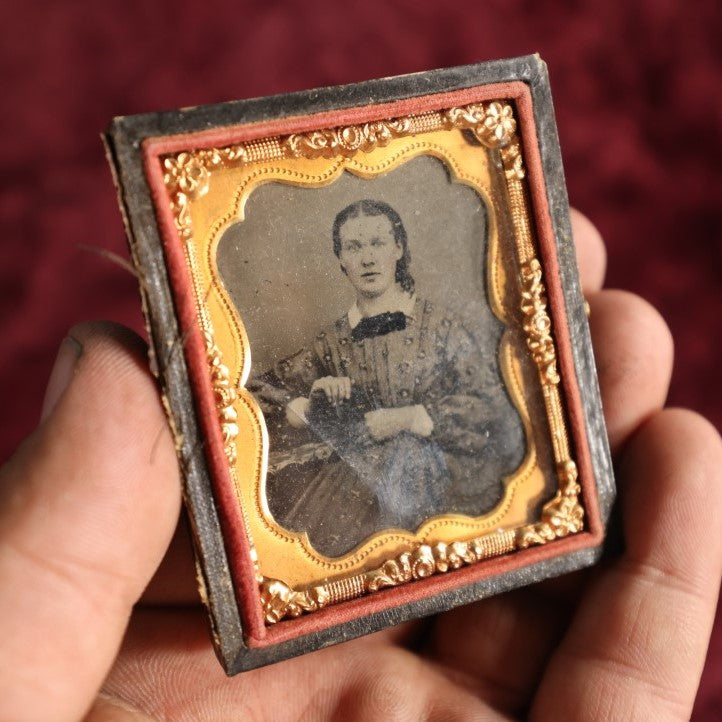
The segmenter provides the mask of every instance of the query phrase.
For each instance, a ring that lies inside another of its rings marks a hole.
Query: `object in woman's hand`
[[[309,428],[321,439],[326,442],[334,448],[352,443],[358,443],[362,429],[363,417],[368,405],[368,400],[360,389],[353,385],[351,389],[351,397],[336,404],[329,402],[326,393],[321,389],[313,390],[309,398],[309,408],[306,416]]]

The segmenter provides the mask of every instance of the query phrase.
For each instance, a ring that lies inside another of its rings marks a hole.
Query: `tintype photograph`
[[[209,608],[219,654],[231,674],[593,563],[597,559],[613,488],[584,307],[576,274],[545,70],[538,57],[449,71],[151,116],[118,119],[107,139],[115,167],[161,383],[185,476],[185,490],[197,551],[201,593]]]
[[[261,406],[268,431],[269,447],[265,492],[271,516],[285,529],[306,533],[313,548],[326,557],[345,555],[374,534],[390,528],[414,532],[424,521],[444,513],[478,517],[494,508],[502,498],[503,482],[523,461],[526,443],[522,422],[502,379],[499,356],[503,324],[491,310],[485,282],[490,212],[483,198],[471,187],[454,179],[442,160],[425,154],[373,179],[346,172],[331,184],[314,190],[271,182],[256,189],[246,201],[243,221],[228,227],[217,248],[220,275],[243,320],[251,348],[251,371],[247,387]]]

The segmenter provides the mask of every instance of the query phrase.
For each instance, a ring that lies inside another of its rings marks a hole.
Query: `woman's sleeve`
[[[448,327],[448,333],[440,337],[438,344],[442,352],[442,361],[439,366],[440,377],[434,385],[424,405],[433,423],[433,438],[446,450],[464,453],[476,453],[486,448],[490,438],[498,438],[502,427],[508,426],[508,418],[512,408],[505,395],[496,360],[496,349],[483,353],[475,340],[459,321],[450,321]]]
[[[300,396],[308,397],[312,383],[324,373],[314,349],[304,349],[276,363],[270,370],[249,380],[247,387],[259,403],[265,416],[275,413],[284,412],[287,403]]]

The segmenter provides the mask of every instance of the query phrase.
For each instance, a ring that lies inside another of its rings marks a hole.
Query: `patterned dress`
[[[477,516],[491,510],[502,498],[502,477],[515,471],[524,456],[524,438],[520,419],[503,390],[498,368],[497,349],[482,349],[459,320],[432,302],[417,298],[405,328],[355,341],[347,315],[319,333],[310,346],[276,364],[272,370],[248,384],[263,409],[271,440],[267,493],[268,505],[276,521],[287,529],[307,533],[316,551],[333,558],[346,553],[380,530],[396,528],[413,531],[426,519],[446,512]],[[433,423],[433,432],[426,438],[405,431],[380,442],[371,438],[363,414],[374,409],[422,404]],[[314,380],[327,376],[351,378],[352,398],[332,408],[321,391],[312,395],[307,429],[291,429],[285,418],[285,405],[299,396],[308,397]]]

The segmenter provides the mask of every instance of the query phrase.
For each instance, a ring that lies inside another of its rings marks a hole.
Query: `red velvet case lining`
[[[574,369],[564,301],[529,90],[525,83],[512,82],[424,96],[385,104],[339,110],[147,140],[142,143],[143,162],[157,216],[184,345],[201,430],[206,441],[205,449],[226,549],[247,643],[255,647],[267,646],[420,599],[572,551],[599,544],[603,536],[579,390]],[[543,266],[573,450],[577,464],[588,529],[579,534],[409,584],[385,590],[268,627],[264,624],[249,543],[226,461],[203,340],[197,322],[191,281],[165,187],[160,157],[173,152],[231,145],[268,137],[410,115],[493,99],[506,99],[515,101],[527,174],[533,220],[540,257]]]

